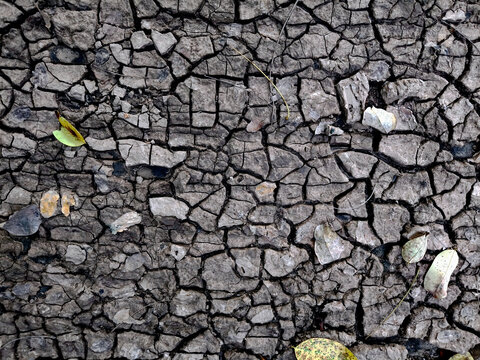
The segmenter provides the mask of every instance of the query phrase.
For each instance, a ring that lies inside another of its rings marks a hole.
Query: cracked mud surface
[[[150,359],[294,359],[293,346],[310,337],[326,337],[343,343],[361,359],[447,359],[452,353],[468,351],[480,343],[480,193],[479,172],[480,96],[480,6],[477,1],[428,0],[420,1],[364,0],[346,1],[120,0],[0,0],[0,224],[16,211],[39,201],[48,190],[70,195],[75,204],[66,217],[57,209],[53,217],[44,218],[38,234],[17,239],[0,229],[0,357],[4,359],[107,358]],[[435,300],[422,286],[424,274],[439,249],[455,247],[461,257],[444,300]],[[366,338],[401,299],[415,276],[416,266],[405,264],[399,251],[415,228],[430,231],[427,255],[418,265],[421,273],[409,296],[387,322]],[[323,266],[314,255],[313,229],[326,220],[350,245],[347,257]],[[396,114],[398,126],[389,136],[360,123],[366,106],[377,106]],[[64,147],[50,134],[59,127],[54,110],[59,110],[86,137],[87,145],[77,148]],[[129,210],[141,214],[143,222],[113,236],[108,226]],[[286,120],[286,107],[265,78],[230,47],[240,49],[270,75],[290,105],[290,118]],[[318,123],[335,125],[346,131],[340,136],[314,135]],[[280,31],[293,9],[284,31]]]

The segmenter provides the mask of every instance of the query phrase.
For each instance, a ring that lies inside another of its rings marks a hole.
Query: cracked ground
[[[349,347],[360,360],[447,359],[454,353],[477,352],[480,341],[480,189],[479,174],[480,94],[480,6],[477,1],[429,0],[298,0],[0,0],[0,224],[27,205],[38,204],[47,191],[70,196],[75,204],[67,217],[57,208],[53,216],[44,218],[37,234],[18,238],[0,229],[0,358],[5,359],[295,359],[292,347],[313,336],[334,339]],[[449,283],[447,298],[437,300],[423,289],[423,278],[436,253],[445,248],[456,248],[461,259]],[[345,257],[321,266],[314,253],[314,227],[326,222],[349,244]],[[427,256],[419,263],[407,265],[401,258],[401,249],[411,231],[429,231]],[[362,124],[363,110],[371,105],[396,114],[397,128],[387,135]],[[51,136],[59,127],[54,111],[59,110],[86,138],[87,145],[70,149]],[[114,235],[108,225],[132,210],[142,215],[142,222]],[[236,49],[251,59],[273,79],[289,106],[290,114],[277,91]],[[406,293],[418,270],[420,275],[403,303],[383,325],[379,325]],[[344,130],[342,134],[329,136],[316,129],[319,124]]]

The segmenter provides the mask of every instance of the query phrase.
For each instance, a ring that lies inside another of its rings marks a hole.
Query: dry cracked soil
[[[480,340],[480,171],[480,6],[477,0],[55,0],[0,0],[0,222],[4,225],[12,214],[49,196],[60,199],[38,219],[21,216],[21,227],[38,220],[39,230],[32,235],[18,237],[0,228],[0,358],[5,359],[295,359],[292,347],[313,336],[337,340],[351,349],[360,360],[448,359],[452,354],[470,351],[477,357]],[[460,258],[444,299],[436,299],[423,288],[424,275],[436,254],[447,247],[456,249]],[[314,253],[314,228],[327,222],[347,243],[345,256],[322,266]],[[407,265],[401,258],[401,248],[413,231],[429,231],[427,255],[419,263]],[[373,105],[396,115],[397,126],[389,135],[362,124],[363,111]],[[72,148],[61,144],[51,134],[60,127],[54,111],[59,110],[85,137],[86,145]],[[111,222],[132,210],[141,215],[141,222],[113,235]],[[290,117],[282,99],[260,72],[234,50],[244,53],[271,77],[289,105]],[[406,299],[384,325],[377,327],[403,297],[419,269],[419,276]],[[336,132],[330,136],[321,130],[327,126]]]

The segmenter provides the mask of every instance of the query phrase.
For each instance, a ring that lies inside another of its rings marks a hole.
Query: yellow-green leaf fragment
[[[348,349],[343,345],[333,340],[322,338],[312,338],[303,342],[296,347],[294,349],[297,360],[358,360],[356,356]]]
[[[53,131],[53,134],[56,138],[59,141],[63,144],[72,147],[76,147],[81,146],[86,143],[83,137],[74,126],[69,123],[64,117],[63,118],[57,110],[56,115],[61,125],[61,129]]]
[[[435,298],[440,299],[447,297],[447,290],[449,281],[452,274],[458,264],[459,258],[457,253],[455,250],[449,249],[450,250],[445,250],[438,254],[427,272],[424,281],[424,288],[431,293],[432,293]]]
[[[409,241],[402,247],[402,256],[406,263],[415,263],[421,260],[424,256],[426,252],[427,248],[427,240],[428,232],[418,232],[411,236]]]
[[[464,354],[457,354],[449,358],[449,360],[474,360],[473,356],[468,352]]]

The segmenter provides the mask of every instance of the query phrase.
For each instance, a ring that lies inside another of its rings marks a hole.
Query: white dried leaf
[[[433,294],[435,298],[440,299],[447,297],[447,290],[449,281],[452,274],[458,264],[459,258],[457,253],[455,250],[449,249],[450,250],[445,250],[436,256],[432,264],[426,274],[424,281],[424,288]]]
[[[128,212],[123,215],[117,219],[111,224],[110,223],[110,228],[113,234],[124,231],[130,227],[137,224],[141,223],[142,219],[141,215],[135,212]]]
[[[445,15],[442,19],[443,20],[447,22],[453,23],[457,23],[462,22],[466,20],[466,15],[465,11],[461,9],[458,9],[454,11],[452,10],[448,10]]]
[[[130,324],[139,325],[144,323],[144,321],[135,319],[130,316],[130,309],[126,308],[127,309],[122,309],[120,310],[114,315],[113,320],[116,324]]]
[[[423,259],[427,249],[427,240],[428,232],[418,232],[411,236],[409,240],[402,248],[402,256],[404,260],[408,263],[415,263]]]
[[[319,262],[323,265],[330,263],[337,260],[341,258],[347,257],[350,253],[352,246],[350,243],[344,240],[334,231],[331,228],[328,224],[324,224],[317,226],[314,232],[315,242],[315,253]]]
[[[316,127],[315,131],[315,135],[325,135],[329,136],[336,135],[342,135],[344,132],[341,128],[333,126],[323,122],[322,122]]]
[[[329,136],[336,135],[342,135],[344,132],[341,128],[329,125],[328,127],[327,125],[327,133],[325,133]]]
[[[362,124],[368,126],[372,127],[378,130],[383,133],[387,134],[395,129],[397,124],[397,120],[394,114],[385,110],[373,107],[369,107],[364,111],[363,117]]]

